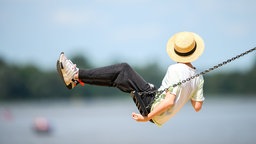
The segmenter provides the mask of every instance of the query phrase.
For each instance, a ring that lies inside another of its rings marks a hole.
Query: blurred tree
[[[71,58],[71,61],[75,63],[75,64],[81,68],[91,68],[92,66],[90,62],[87,58],[80,54],[76,55]]]
[[[48,71],[42,71],[37,67],[33,65],[27,65],[23,66],[13,65],[7,63],[2,59],[0,59],[0,77],[1,81],[0,86],[0,100],[12,100],[17,99],[21,100],[30,99],[45,99],[60,98],[81,97],[89,98],[96,97],[103,97],[110,96],[123,95],[122,92],[115,88],[102,87],[89,85],[85,85],[85,87],[77,86],[77,89],[69,90],[65,87],[56,70]],[[252,67],[249,71],[241,73],[240,72],[222,73],[209,74],[205,75],[205,83],[204,90],[206,94],[239,94],[256,96],[256,90],[255,86],[256,76],[256,58]],[[166,70],[161,69],[157,63],[151,63],[144,66],[140,66],[134,67],[137,72],[147,81],[159,87],[164,76]],[[92,68],[92,66],[88,60],[81,55],[77,55],[71,59],[75,63],[81,68]]]
[[[205,83],[204,88],[206,93],[211,93],[218,94],[216,93],[223,94],[231,94],[235,95],[236,94],[240,94],[256,96],[256,90],[255,86],[256,80],[256,58],[254,62],[254,63],[251,69],[250,69],[246,72],[241,73],[241,72],[218,73],[217,74],[209,75],[205,75]]]
[[[152,63],[147,65],[146,65],[143,67],[135,67],[135,70],[147,81],[153,84],[157,87],[159,87],[160,86],[165,73],[165,70],[161,69],[159,65],[156,63]]]

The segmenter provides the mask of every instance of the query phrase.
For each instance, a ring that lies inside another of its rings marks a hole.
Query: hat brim
[[[202,38],[198,35],[192,32],[189,33],[192,33],[194,35],[194,39],[196,42],[196,49],[194,53],[188,56],[181,56],[176,53],[175,54],[174,47],[174,40],[178,33],[173,36],[168,40],[166,49],[168,54],[171,59],[177,62],[192,62],[194,61],[203,53],[204,49],[204,42]]]

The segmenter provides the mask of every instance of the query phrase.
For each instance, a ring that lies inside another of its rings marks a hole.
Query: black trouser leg
[[[85,70],[87,69],[80,69],[79,72],[79,79],[83,81],[84,83],[93,85],[104,86],[116,87],[122,91],[125,92],[129,93],[134,90],[139,92],[144,91],[150,91],[151,89],[149,84],[137,73],[126,63],[120,63],[122,64],[118,64],[99,68],[91,69]]]

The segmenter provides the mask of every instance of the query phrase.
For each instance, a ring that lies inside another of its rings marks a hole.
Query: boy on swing
[[[186,102],[190,100],[192,105],[197,113],[202,107],[204,99],[203,92],[203,87],[204,81],[202,76],[197,77],[175,87],[173,85],[197,74],[195,68],[191,62],[196,60],[203,52],[204,48],[204,42],[200,36],[191,32],[181,32],[174,35],[168,40],[167,47],[167,52],[171,59],[178,63],[169,66],[165,76],[162,81],[162,85],[158,89],[153,85],[147,82],[126,63],[117,64],[93,69],[80,69],[68,59],[65,56],[63,52],[62,52],[58,61],[57,62],[57,69],[61,76],[67,88],[72,90],[78,84],[89,84],[93,85],[115,87],[126,93],[138,92],[145,93],[139,98],[146,107],[147,114],[132,112],[132,118],[139,122],[145,122],[150,121],[159,126],[163,125],[166,122],[182,108]],[[155,91],[160,91],[163,93],[155,93]]]

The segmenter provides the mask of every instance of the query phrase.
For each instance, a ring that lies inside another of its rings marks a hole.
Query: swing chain
[[[242,53],[223,62],[218,64],[219,65],[216,65],[204,71],[200,72],[200,73],[193,76],[191,76],[191,77],[181,81],[182,82],[178,82],[178,83],[173,85],[172,87],[175,87],[193,79],[200,76],[201,75],[203,75],[212,71],[218,68],[231,62],[247,54],[252,52],[252,51],[256,50],[256,47],[253,48]]]
[[[212,71],[235,60],[256,50],[256,47],[253,48],[242,53],[236,56],[229,59],[227,59],[227,60],[212,67],[210,67],[210,68],[195,75],[181,81],[177,83],[172,85],[172,87],[176,87],[177,86],[185,83],[200,76],[201,75],[203,75]],[[163,93],[163,92],[168,90],[168,88],[166,88],[166,89],[158,91],[158,90],[153,91],[149,92],[140,92],[141,94],[152,93],[156,93],[157,95]]]

